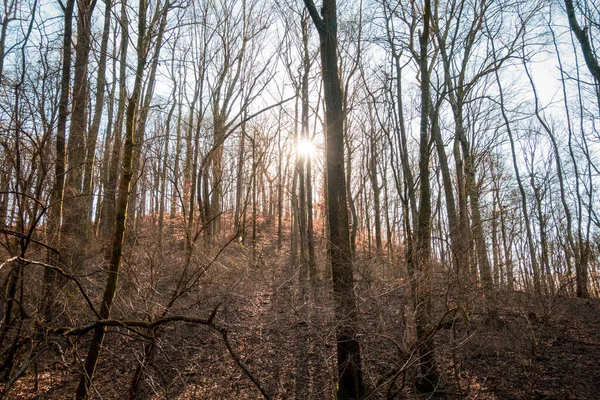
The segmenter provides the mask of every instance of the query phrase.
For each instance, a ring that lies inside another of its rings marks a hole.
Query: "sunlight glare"
[[[307,157],[314,156],[315,148],[315,147],[311,141],[304,139],[300,139],[297,144],[297,148],[298,154],[304,157]]]

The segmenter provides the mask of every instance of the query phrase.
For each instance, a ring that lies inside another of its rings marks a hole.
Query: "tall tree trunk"
[[[0,226],[5,226],[7,222],[11,177],[12,166],[10,164],[5,171],[4,170],[0,176]],[[53,246],[53,241],[56,242],[56,236],[52,237],[52,233],[57,231],[50,231],[50,226],[48,226],[48,244]],[[62,207],[62,200],[60,200],[56,207]],[[51,255],[48,253],[48,259],[50,262]],[[58,229],[58,224],[55,220],[56,229]],[[51,204],[56,204],[52,200],[51,196]],[[48,211],[52,214],[52,208]],[[63,152],[63,162],[64,160],[64,150]],[[50,215],[48,224],[50,224]],[[64,169],[64,161],[63,163],[63,171]],[[55,188],[52,189],[54,192]]]
[[[308,279],[311,267],[309,252],[309,243],[307,214],[308,210],[307,203],[307,188],[306,165],[311,155],[305,154],[297,151],[297,167],[299,171],[299,221],[300,237],[301,259],[301,278],[305,281]],[[301,130],[299,139],[300,143],[309,141],[309,92],[308,88],[309,84],[310,60],[308,48],[308,41],[309,37],[308,32],[308,17],[303,15],[301,23],[302,27],[302,37],[303,47],[302,52],[303,56],[302,61],[301,88]]]
[[[491,269],[487,253],[487,247],[483,230],[483,222],[480,211],[479,192],[475,179],[475,169],[473,157],[471,154],[468,158],[465,155],[467,172],[467,184],[469,195],[471,201],[472,229],[475,240],[476,251],[487,310],[488,318],[492,321],[497,320],[498,313]]]
[[[384,193],[384,202],[386,230],[386,245],[390,262],[394,263],[394,251],[392,233],[392,225],[390,219],[389,198],[388,187],[387,168],[383,168],[382,181]]]
[[[290,263],[291,267],[296,267],[298,264],[298,250],[299,228],[299,219],[297,187],[298,185],[298,172],[297,168],[293,168],[292,188],[291,195],[291,206],[292,212],[291,216],[290,239]]]
[[[554,289],[553,280],[550,268],[549,259],[549,252],[546,218],[543,211],[542,196],[541,190],[538,186],[534,186],[534,179],[532,174],[531,178],[532,184],[532,188],[534,191],[534,197],[536,202],[535,206],[537,214],[539,229],[541,252],[540,258],[541,274],[545,275],[544,286],[547,290],[547,295],[554,296]]]
[[[106,70],[108,42],[110,30],[112,0],[105,0],[104,21],[104,25],[101,42],[98,68],[94,110],[93,117],[86,145],[86,156],[84,176],[83,193],[85,197],[85,209],[88,213],[87,220],[92,221],[93,203],[93,174],[97,140],[101,122],[104,106],[104,96],[106,89]],[[91,235],[90,231],[87,235]],[[91,223],[88,227],[90,229]]]
[[[75,57],[72,108],[71,121],[67,151],[68,170],[66,174],[63,223],[61,229],[61,256],[63,265],[68,265],[77,270],[83,261],[83,250],[89,221],[86,217],[90,214],[85,210],[86,202],[83,194],[83,177],[85,164],[88,87],[87,69],[89,61],[92,15],[96,2],[95,0],[77,0],[78,7],[77,26],[77,39],[75,47]]]
[[[352,193],[351,187],[352,177],[352,150],[350,144],[350,139],[346,133],[344,136],[344,140],[347,154],[345,158],[346,166],[346,178],[347,200],[351,215],[350,238],[350,244],[353,257],[356,253],[356,241],[357,237],[359,220],[358,218],[356,206]]]
[[[62,205],[65,177],[65,148],[66,126],[68,115],[71,69],[72,23],[74,4],[74,0],[67,0],[65,7],[63,42],[63,55],[61,85],[61,92],[59,102],[59,108],[57,124],[56,145],[55,182],[51,192],[48,222],[48,244],[56,249],[60,249],[60,226],[62,215]],[[44,291],[43,314],[45,319],[49,321],[53,318],[54,287],[58,276],[54,270],[47,267],[44,271]],[[58,261],[54,252],[48,251],[48,262],[53,265]],[[6,213],[2,211],[0,226],[5,223]]]
[[[159,205],[158,228],[158,245],[162,250],[164,231],[164,217],[166,205],[166,192],[167,170],[170,161],[169,158],[169,152],[170,134],[172,117],[176,106],[176,86],[174,81],[174,86],[171,97],[172,104],[166,119],[164,137],[163,160],[160,175],[160,190]]]
[[[282,163],[283,165],[283,158],[281,138],[282,133],[281,128],[281,115],[283,107],[280,110],[277,127],[277,148],[278,152],[277,177],[277,247],[279,251],[281,251],[283,242],[283,213],[284,191],[284,181]]]
[[[298,171],[298,222],[300,245],[300,276],[301,280],[306,281],[308,278],[309,271],[308,267],[308,248],[307,225],[306,187],[305,176],[305,170],[306,156],[297,152],[296,159],[296,168]]]
[[[465,45],[465,55],[457,77],[458,83],[455,84],[452,75],[452,64],[446,49],[445,38],[438,33],[437,37],[440,42],[440,53],[442,57],[444,70],[444,82],[447,89],[455,125],[455,146],[459,145],[462,152],[462,159],[459,149],[455,147],[454,153],[457,166],[457,176],[459,187],[460,226],[465,229],[461,232],[462,236],[467,232],[468,226],[466,222],[467,214],[467,195],[470,200],[470,205],[472,222],[471,230],[475,244],[476,257],[479,268],[485,299],[488,316],[491,320],[497,320],[497,310],[491,268],[487,253],[487,248],[484,237],[479,199],[480,195],[476,180],[476,171],[475,156],[472,151],[470,143],[466,135],[463,116],[464,108],[464,100],[469,92],[462,86],[465,80],[467,61],[472,48],[474,39],[478,29],[472,27]],[[479,13],[474,14],[475,21],[483,17],[483,10]],[[477,271],[472,271],[474,277]]]
[[[419,37],[420,49],[419,59],[421,84],[421,105],[419,151],[419,171],[420,175],[418,219],[416,240],[414,256],[414,263],[412,267],[413,281],[413,304],[415,312],[415,322],[418,347],[418,366],[419,370],[415,384],[417,391],[421,393],[433,393],[441,387],[441,379],[437,370],[433,338],[431,331],[433,325],[431,305],[432,297],[431,230],[431,219],[430,158],[430,143],[428,122],[430,102],[430,86],[428,66],[428,43],[430,39],[430,26],[431,8],[429,0],[425,0],[423,12],[423,30]]]
[[[462,103],[459,101],[453,101],[453,110],[455,118],[456,130],[462,150],[464,163],[466,192],[470,199],[471,217],[472,224],[471,229],[475,243],[475,247],[481,280],[484,293],[488,316],[489,320],[496,320],[498,316],[497,306],[495,298],[495,290],[493,283],[491,268],[488,257],[480,208],[480,196],[476,181],[476,170],[474,156],[464,130],[464,123],[462,117]]]
[[[458,198],[458,216],[459,230],[463,247],[465,266],[462,272],[463,284],[469,286],[477,280],[476,264],[473,260],[472,251],[472,234],[468,210],[466,182],[464,171],[464,161],[460,151],[460,143],[458,137],[454,137],[453,156],[455,161],[456,175],[456,182]]]
[[[102,302],[99,313],[99,318],[108,319],[113,302],[116,293],[122,255],[130,188],[133,174],[133,157],[135,142],[136,115],[142,84],[142,80],[146,58],[146,50],[144,45],[146,40],[146,0],[139,0],[139,15],[136,76],[132,93],[127,106],[126,119],[126,132],[123,152],[122,173],[119,184],[118,197],[116,207],[116,220],[111,251],[108,260],[108,275]],[[84,371],[79,382],[76,394],[76,400],[87,399],[90,385],[96,368],[106,331],[106,326],[98,326],[94,330],[84,367]]]
[[[345,117],[342,105],[342,89],[338,70],[337,37],[337,9],[335,0],[323,0],[322,18],[312,0],[305,0],[304,2],[319,33],[320,38],[322,73],[325,100],[326,146],[327,194],[330,248],[337,331],[336,337],[337,345],[338,377],[337,399],[356,399],[362,397],[364,392],[361,367],[360,346],[356,336],[356,327],[358,315],[353,287],[353,268],[349,232],[344,165],[344,123]]]
[[[298,146],[300,141],[299,134],[299,109],[302,99],[300,90],[300,96],[297,95],[294,110],[294,138],[296,149],[296,156],[294,161],[293,178],[291,198],[292,217],[291,238],[291,266],[294,267],[300,266],[301,268],[300,272],[302,272],[302,263],[304,259],[302,237],[302,226],[300,212],[300,206],[299,185],[304,183],[300,179],[300,155],[298,150]],[[296,88],[298,94],[300,88]],[[298,250],[300,250],[299,256],[298,260]]]
[[[157,70],[160,58],[160,53],[161,49],[167,22],[167,10],[171,7],[170,0],[166,0],[162,5],[160,1],[156,4],[154,14],[149,25],[152,27],[158,24],[158,31],[150,34],[156,34],[154,46],[154,52],[151,59],[151,63],[146,84],[146,88],[140,108],[137,123],[138,125],[135,130],[137,136],[133,139],[137,144],[134,149],[133,160],[133,171],[139,171],[142,158],[142,145],[144,141],[147,120],[154,92]],[[142,179],[135,179],[133,183],[129,201],[129,222],[136,226],[136,213],[138,194],[137,181],[143,182]],[[142,215],[145,207],[141,207]],[[150,44],[144,44],[146,47]]]
[[[451,177],[449,165],[441,132],[438,120],[438,107],[431,104],[430,116],[432,127],[432,133],[436,148],[442,176],[442,180],[445,198],[446,209],[452,252],[452,262],[454,266],[456,276],[459,281],[459,285],[464,289],[468,282],[468,265],[467,250],[468,246],[467,241],[468,233],[461,230],[465,227],[460,222],[457,212],[453,186],[453,181]],[[462,297],[465,290],[459,289]]]
[[[503,288],[502,287],[502,279],[500,255],[499,251],[498,228],[498,222],[497,199],[496,192],[495,188],[492,198],[492,207],[491,230],[492,252],[493,268],[494,285],[499,289]]]
[[[127,72],[127,54],[129,39],[129,23],[127,15],[127,0],[123,0],[121,7],[120,25],[122,31],[121,35],[119,69],[119,96],[117,106],[117,113],[115,123],[113,144],[107,183],[105,187],[105,196],[103,202],[103,212],[102,216],[103,224],[102,238],[108,242],[111,238],[114,231],[114,227],[116,203],[116,191],[120,173],[122,142],[123,123],[125,116],[125,111],[127,96],[127,88],[126,84]]]
[[[377,160],[378,154],[376,134],[374,126],[374,122],[371,117],[371,130],[369,138],[370,140],[369,167],[369,175],[373,192],[374,209],[375,239],[377,256],[381,256],[383,246],[382,243],[381,220],[381,213],[380,196],[381,188],[379,184],[377,166]]]
[[[310,276],[311,280],[315,280],[317,274],[316,265],[315,243],[314,232],[313,214],[312,177],[312,166],[311,159],[309,156],[306,162],[306,185],[307,207],[307,227],[308,249],[308,259]]]
[[[182,148],[182,122],[183,110],[182,112],[183,104],[183,95],[184,91],[183,89],[179,91],[178,104],[177,122],[175,146],[174,162],[173,173],[174,173],[170,212],[170,219],[175,219],[176,217],[178,207],[177,206],[178,199],[181,200],[180,176],[181,174],[180,167],[180,160]],[[183,82],[180,86],[182,88],[186,87],[185,73],[184,75]],[[206,196],[205,198],[205,204],[206,202]]]
[[[105,203],[107,198],[106,195],[110,172],[110,166],[112,150],[111,149],[111,144],[113,140],[115,99],[116,85],[113,81],[108,88],[108,93],[107,128],[105,134],[102,155],[102,162],[100,187],[98,191],[97,202],[96,216],[95,220],[97,221],[96,228],[94,232],[95,235],[103,238],[104,227],[108,221],[103,220]],[[116,71],[116,51],[112,54],[113,60],[113,67]]]
[[[201,111],[196,114],[199,117],[195,127],[194,142],[193,156],[191,176],[191,183],[189,197],[189,206],[187,230],[189,237],[188,246],[192,245],[191,237],[192,233],[196,206],[195,201],[196,197],[196,191],[200,192],[201,188],[197,186],[199,156],[200,150],[200,137],[202,122]],[[202,106],[200,104],[200,111]]]
[[[236,199],[234,221],[234,234],[243,236],[243,232],[241,232],[241,220],[242,202],[244,190],[244,177],[245,151],[246,129],[246,123],[242,123],[239,145],[238,156],[238,161],[236,175]]]
[[[252,265],[256,265],[256,258],[257,236],[257,188],[258,182],[257,177],[258,173],[257,169],[258,165],[256,151],[256,142],[257,138],[256,133],[256,129],[253,129],[252,148],[252,177],[251,181],[252,193],[252,226],[251,261]]]
[[[197,82],[195,86],[193,101],[189,105],[189,112],[184,129],[185,143],[185,160],[183,170],[183,186],[181,202],[182,202],[182,211],[184,220],[189,217],[190,210],[189,209],[191,195],[193,161],[194,155],[194,128],[193,130],[194,122],[195,106],[200,93],[198,90],[199,86]],[[189,242],[182,243],[187,246]],[[185,233],[189,236],[190,232]]]
[[[221,218],[220,216],[222,205],[221,206],[223,170],[223,144],[225,139],[226,127],[225,117],[217,113],[213,118],[213,151],[211,156],[212,160],[212,177],[211,210],[210,218],[211,224],[209,231],[211,237],[215,237],[219,235],[221,230]],[[218,106],[214,108],[219,109]]]
[[[32,14],[24,37],[21,43],[21,59],[19,77],[14,86],[12,109],[10,111],[12,120],[7,129],[15,136],[14,147],[15,158],[14,167],[15,171],[14,184],[14,192],[19,195],[14,197],[13,206],[17,208],[16,231],[21,233],[32,232],[37,222],[31,217],[31,227],[27,227],[26,205],[26,194],[30,193],[31,179],[24,179],[21,139],[24,131],[22,117],[22,101],[23,93],[22,89],[25,83],[26,75],[25,49],[29,45],[29,41],[34,24],[37,7],[37,0],[32,5]],[[17,296],[17,290],[20,285],[22,289],[24,263],[21,259],[12,261],[5,285],[3,319],[0,323],[0,348],[4,349],[3,345],[10,329],[18,318],[13,319],[13,311],[16,307],[20,309],[20,321],[25,320],[25,311],[23,307],[23,298],[21,289],[21,296]],[[15,333],[13,343],[7,353],[3,362],[4,375],[2,379],[6,382],[11,373],[17,351],[22,323]],[[31,238],[19,239],[19,247],[18,251],[19,257],[24,258]],[[38,185],[32,194],[33,198],[38,199],[41,195],[42,182],[40,178]],[[36,215],[38,206],[36,202],[33,211]],[[34,177],[34,170],[28,177]],[[35,170],[36,166],[32,164],[32,169]]]
[[[499,204],[499,209],[501,228],[502,240],[504,253],[506,276],[507,284],[507,288],[510,292],[514,290],[514,283],[515,281],[513,273],[513,266],[511,254],[511,248],[508,236],[506,229],[506,222],[504,209],[502,205],[503,204]]]
[[[400,148],[400,155],[403,175],[405,182],[404,189],[407,193],[406,214],[408,226],[416,227],[417,219],[417,206],[415,192],[415,186],[408,148],[408,136],[406,131],[403,104],[402,79],[402,70],[400,54],[394,51],[394,64],[396,72],[395,81],[395,89],[397,101],[397,115],[395,119],[396,127],[396,133]],[[401,193],[401,186],[398,184],[399,193]],[[408,231],[410,237],[411,228]],[[408,249],[413,246],[407,246]]]

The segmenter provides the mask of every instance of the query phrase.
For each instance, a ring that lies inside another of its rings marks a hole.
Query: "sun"
[[[298,154],[304,157],[311,157],[315,155],[315,147],[311,140],[304,139],[300,139],[297,143],[297,150]]]

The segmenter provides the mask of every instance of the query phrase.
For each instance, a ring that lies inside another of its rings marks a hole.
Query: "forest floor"
[[[438,365],[444,380],[445,391],[438,396],[453,399],[600,399],[600,300],[558,297],[541,299],[519,292],[503,292],[498,295],[500,324],[488,325],[480,299],[472,298],[468,315],[453,308],[445,289],[440,285],[433,312],[441,322],[435,337]],[[178,300],[167,315],[186,315],[205,318],[220,304],[216,319],[218,325],[227,329],[232,348],[248,370],[273,399],[332,399],[335,386],[335,329],[330,284],[322,272],[315,284],[302,287],[298,283],[298,273],[289,266],[287,254],[264,248],[253,262],[248,262],[249,249],[234,243],[202,274],[192,290]],[[110,329],[94,381],[91,399],[257,399],[262,397],[256,386],[235,363],[218,332],[204,325],[172,323],[154,331],[155,352],[151,363],[145,365],[136,393],[131,397],[132,379],[147,342],[128,331]],[[362,350],[364,377],[369,399],[416,398],[411,385],[415,368],[409,285],[393,263],[360,257],[357,261],[356,288],[360,312],[360,338]],[[72,399],[90,335],[73,339],[64,349],[63,358],[45,353],[27,375],[15,383],[7,397],[11,399]],[[145,274],[127,268],[150,264],[147,249],[145,256],[133,254],[126,261],[114,318],[145,319],[156,314],[156,304],[165,304],[168,292],[176,280],[176,271],[164,267],[172,262],[166,257],[151,268],[154,285],[152,294],[140,283]]]
[[[518,292],[501,295],[501,318],[505,325],[502,329],[495,329],[480,321],[474,321],[473,335],[456,353],[461,372],[459,382],[464,396],[470,398],[513,399],[600,399],[600,300],[594,299],[560,298],[537,300]],[[452,364],[448,362],[447,375],[454,375]],[[457,380],[449,378],[453,388],[458,389]]]

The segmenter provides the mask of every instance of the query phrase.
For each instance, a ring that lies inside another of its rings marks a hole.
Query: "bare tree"
[[[99,53],[96,89],[94,98],[95,102],[93,115],[86,142],[86,151],[85,166],[83,182],[83,194],[86,198],[85,211],[88,213],[87,220],[92,221],[93,203],[93,180],[94,162],[96,155],[96,146],[104,108],[104,101],[106,89],[106,73],[108,53],[108,44],[110,31],[112,10],[112,0],[105,0],[104,17],[104,22]],[[91,232],[87,232],[88,237]]]
[[[414,265],[410,266],[413,277],[413,298],[419,357],[419,374],[415,383],[418,391],[422,393],[433,393],[440,388],[441,379],[437,370],[435,359],[433,338],[430,331],[433,324],[431,307],[432,297],[431,229],[431,217],[430,158],[431,143],[429,132],[430,85],[428,63],[428,46],[430,39],[431,5],[429,0],[425,0],[422,12],[423,23],[419,38],[419,56],[421,88],[421,106],[419,148],[419,193],[418,222],[416,228],[416,239],[414,254]]]
[[[97,315],[98,319],[108,319],[116,292],[121,262],[126,224],[127,209],[129,200],[129,191],[133,175],[133,156],[135,143],[134,141],[139,101],[141,93],[148,46],[147,37],[147,23],[146,19],[147,5],[146,0],[140,0],[138,8],[138,21],[137,60],[135,81],[132,93],[127,105],[126,120],[126,130],[122,162],[122,174],[119,182],[118,195],[116,205],[116,216],[115,229],[111,248],[108,259],[108,275],[102,302]],[[85,368],[80,379],[76,394],[76,399],[84,399],[88,397],[89,388],[93,378],[106,332],[106,326],[100,325],[94,329],[85,363]]]
[[[64,10],[65,15],[63,37],[63,59],[61,67],[61,92],[59,102],[59,108],[57,124],[56,141],[55,182],[51,193],[48,220],[48,244],[56,249],[60,248],[60,227],[62,215],[62,205],[65,177],[65,166],[66,158],[65,151],[66,137],[65,139],[70,94],[71,72],[72,21],[74,5],[74,0],[67,0]],[[44,298],[44,317],[51,321],[53,312],[52,308],[54,288],[58,275],[51,269],[45,269],[44,274],[45,291]],[[49,261],[52,265],[57,262],[55,253],[49,252]]]
[[[321,39],[321,63],[325,102],[327,195],[330,248],[336,319],[338,323],[337,335],[338,373],[337,399],[359,399],[364,393],[361,368],[360,345],[356,337],[357,312],[355,296],[353,290],[353,268],[349,234],[346,192],[346,183],[344,173],[344,142],[343,125],[344,121],[343,96],[338,68],[337,39],[337,6],[335,0],[324,0],[321,16],[312,0],[304,0],[305,4]]]
[[[96,0],[77,0],[78,9],[77,18],[77,38],[75,48],[73,91],[71,119],[67,152],[68,169],[66,173],[64,200],[64,213],[61,228],[61,253],[62,263],[79,269],[83,261],[84,248],[83,244],[86,237],[89,222],[86,217],[90,214],[84,209],[86,204],[83,194],[83,182],[86,148],[88,101],[88,73],[89,56],[91,45],[91,22]]]

